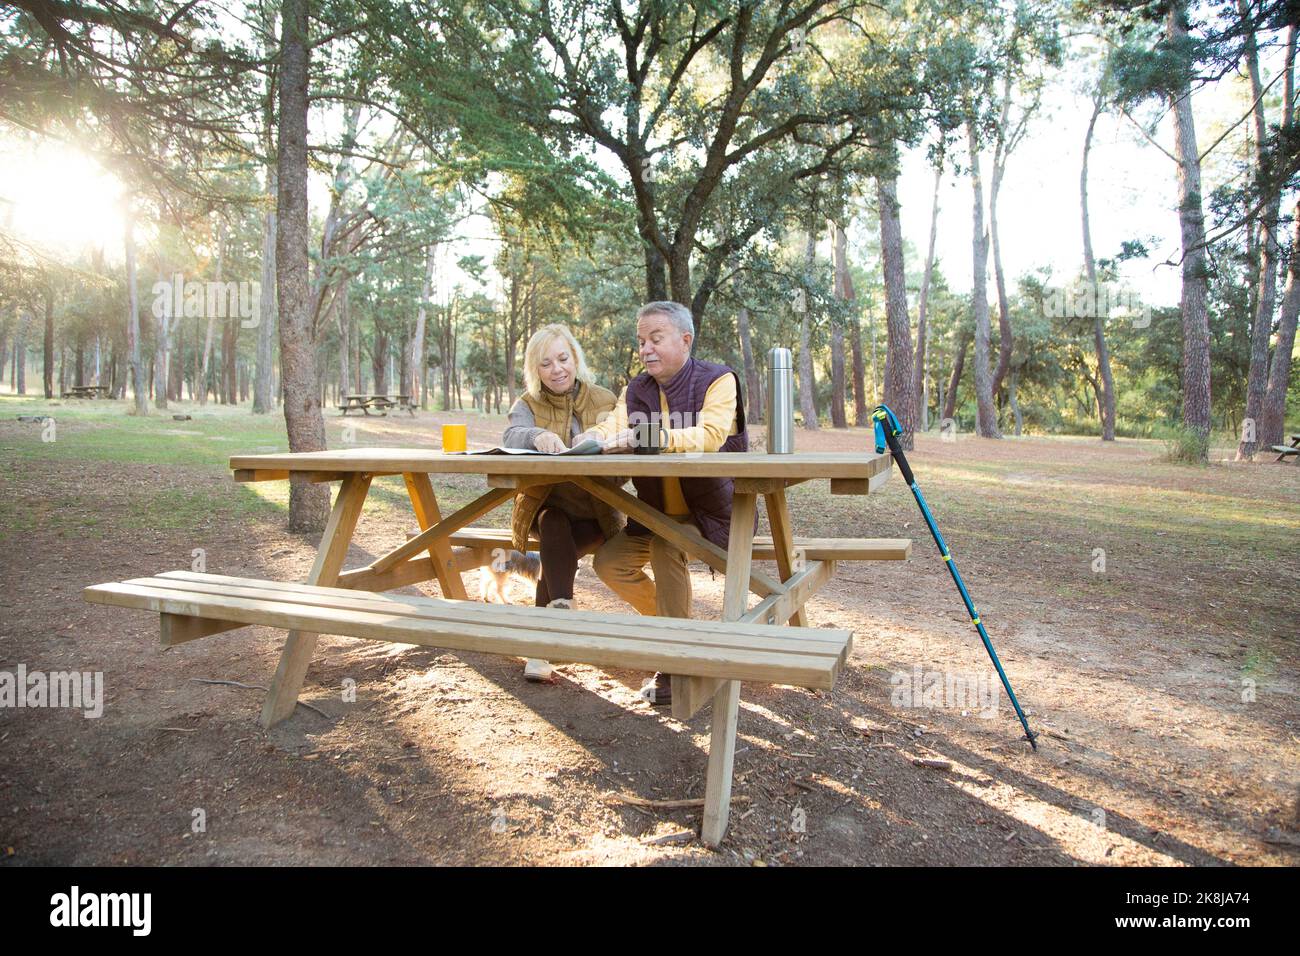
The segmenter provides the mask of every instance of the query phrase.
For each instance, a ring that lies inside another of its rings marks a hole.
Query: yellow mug
[[[467,426],[463,424],[443,424],[442,429],[442,446],[445,453],[457,452],[462,453],[467,452]]]

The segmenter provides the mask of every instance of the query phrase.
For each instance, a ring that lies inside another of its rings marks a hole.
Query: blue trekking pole
[[[955,562],[933,518],[922,493],[918,486],[898,440],[903,431],[895,414],[888,406],[881,404],[873,412],[876,452],[881,454],[888,447],[901,473],[911,490],[941,555],[958,589],[972,620],[994,665],[1025,732],[1025,737],[1036,752],[1036,734],[1030,730],[1026,717],[1018,701],[960,575]]]

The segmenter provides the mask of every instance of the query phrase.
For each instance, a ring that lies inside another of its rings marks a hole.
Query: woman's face
[[[542,354],[539,366],[539,379],[550,391],[560,394],[567,393],[572,387],[576,378],[575,357],[564,338],[555,336]]]

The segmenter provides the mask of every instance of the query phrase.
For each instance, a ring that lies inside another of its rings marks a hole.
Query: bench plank
[[[725,647],[747,648],[756,645],[785,653],[823,656],[843,652],[843,641],[823,635],[848,633],[767,626],[742,620],[739,626],[725,626],[715,621],[656,617],[649,620],[637,614],[563,610],[447,600],[414,595],[376,594],[333,587],[313,587],[299,584],[180,571],[150,577],[130,579],[120,584],[172,591],[202,600],[207,596],[233,596],[347,610],[355,610],[504,627],[516,627],[563,634],[608,635],[647,641],[675,640]]]
[[[648,628],[638,615],[593,615],[589,612],[528,609],[526,625],[496,619],[503,606],[402,596],[379,596],[389,607],[373,604],[356,593],[340,589],[324,603],[307,603],[290,592],[267,588],[220,585],[216,594],[192,589],[198,582],[155,577],[152,584],[110,583],[85,589],[88,601],[185,616],[283,628],[314,636],[323,633],[452,649],[584,662],[592,665],[721,677],[830,689],[838,671],[842,645],[826,648],[823,642],[797,641],[793,646],[777,637],[768,640],[763,627],[751,636],[744,632],[748,625],[725,625],[719,622],[681,621],[675,628]],[[820,630],[818,637],[850,643],[850,633]],[[623,627],[603,621],[602,617],[627,618]],[[329,603],[355,603],[361,607],[331,607]],[[241,590],[265,596],[251,597],[235,593]],[[263,583],[243,578],[253,586]]]

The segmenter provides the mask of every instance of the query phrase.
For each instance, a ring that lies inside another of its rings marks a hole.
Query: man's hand
[[[534,445],[537,451],[549,454],[560,454],[568,449],[563,440],[553,433],[548,431],[544,431],[535,438]]]
[[[624,453],[632,451],[635,447],[636,437],[635,431],[631,429],[623,429],[604,442],[603,453]]]

